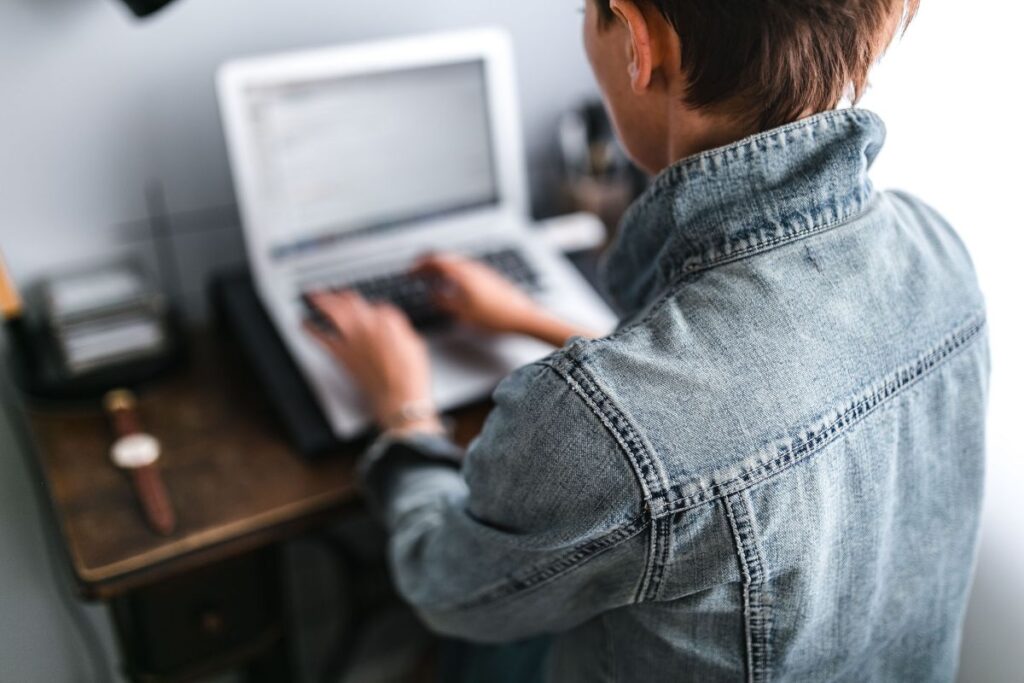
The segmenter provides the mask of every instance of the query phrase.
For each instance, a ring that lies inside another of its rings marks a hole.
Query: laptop
[[[614,315],[575,268],[531,226],[510,39],[500,30],[485,29],[238,60],[224,65],[218,73],[219,97],[252,273],[261,300],[339,439],[353,439],[370,428],[370,412],[352,378],[301,329],[304,320],[313,315],[304,298],[309,292],[353,288],[371,299],[391,301],[403,309],[425,334],[432,359],[434,400],[443,411],[488,397],[504,375],[553,351],[543,343],[513,335],[490,335],[447,322],[432,309],[429,284],[407,274],[409,269],[424,253],[443,250],[484,260],[518,284],[552,312],[600,334],[615,327]]]

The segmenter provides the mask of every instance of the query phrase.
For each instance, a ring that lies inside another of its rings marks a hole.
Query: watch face
[[[157,439],[150,435],[139,433],[120,438],[111,448],[111,457],[115,465],[122,468],[133,469],[144,467],[153,464],[160,458],[160,445]]]

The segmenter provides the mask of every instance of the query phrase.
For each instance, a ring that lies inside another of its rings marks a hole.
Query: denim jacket
[[[390,532],[390,559],[398,588],[426,622],[439,632],[488,643],[556,633],[550,664],[551,681],[950,681],[955,675],[961,626],[974,562],[983,481],[984,423],[989,364],[984,305],[968,254],[952,229],[936,212],[910,195],[873,190],[867,171],[884,143],[884,124],[868,111],[849,109],[820,115],[682,160],[664,172],[630,210],[606,261],[606,285],[623,313],[621,326],[607,339],[579,340],[505,379],[494,395],[496,408],[465,457],[439,438],[377,444],[365,464],[366,485]]]

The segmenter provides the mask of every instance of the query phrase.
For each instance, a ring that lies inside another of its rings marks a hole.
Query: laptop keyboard
[[[403,311],[417,329],[426,330],[442,327],[449,322],[448,316],[433,304],[433,293],[440,282],[435,278],[404,273],[395,273],[337,286],[327,286],[320,289],[332,291],[354,290],[370,301],[389,302]],[[495,269],[511,282],[528,291],[536,291],[539,287],[539,278],[518,250],[512,248],[476,255],[476,259]],[[311,303],[308,297],[309,292],[304,292],[302,298],[307,317],[320,327],[329,328],[330,324]]]

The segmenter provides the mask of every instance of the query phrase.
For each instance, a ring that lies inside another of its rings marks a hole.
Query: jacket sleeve
[[[438,632],[474,641],[502,642],[568,629],[599,613],[632,602],[646,562],[646,526],[639,487],[615,440],[586,404],[551,366],[536,363],[512,374],[494,394],[496,406],[459,470],[455,447],[439,438],[382,445],[364,466],[364,480],[369,496],[390,532],[389,559],[398,589],[428,624]]]

